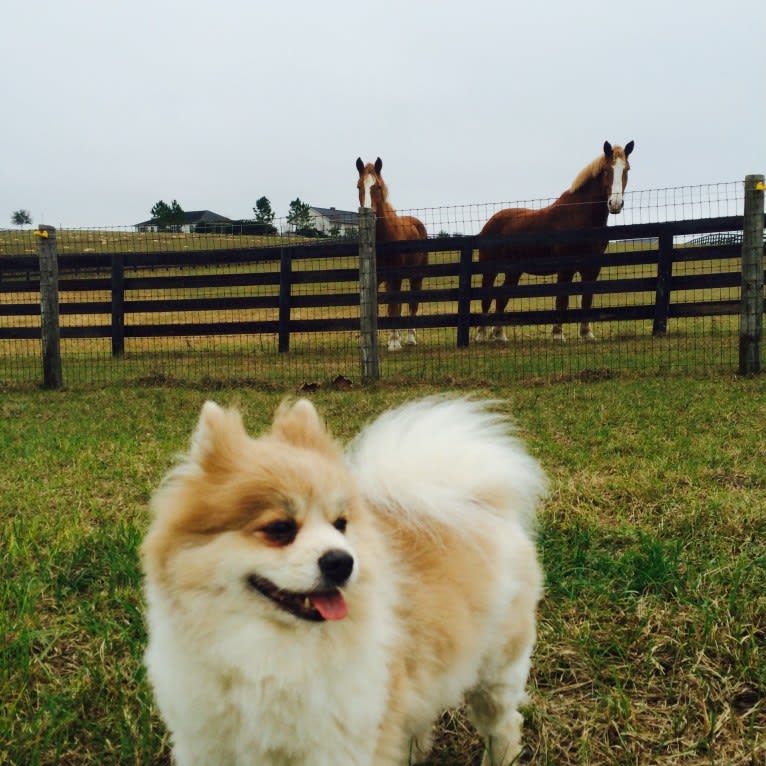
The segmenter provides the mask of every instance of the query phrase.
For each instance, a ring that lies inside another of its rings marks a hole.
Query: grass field
[[[300,242],[302,238],[291,236],[272,237],[268,236],[213,234],[191,234],[180,232],[137,232],[131,227],[107,229],[60,229],[56,231],[57,249],[61,255],[77,253],[102,252],[150,253],[155,252],[177,252],[214,249],[253,247],[268,247]],[[0,255],[35,255],[38,251],[38,242],[33,229],[0,230]]]
[[[571,342],[562,348],[550,343],[550,326],[511,327],[509,345],[488,344],[457,350],[455,328],[427,328],[419,331],[420,345],[396,356],[381,351],[382,376],[434,382],[451,378],[496,381],[579,373],[584,370],[685,371],[736,367],[738,318],[735,314],[670,320],[667,337],[652,338],[652,320],[596,322],[593,328],[600,342],[594,345],[577,343],[577,326],[569,323],[564,329]],[[263,384],[287,380],[291,383],[325,381],[339,375],[357,378],[360,365],[356,332],[290,333],[290,354],[277,354],[277,333],[126,338],[124,356],[112,358],[109,337],[65,339],[62,344],[64,379],[67,385],[130,383],[149,380],[245,380]],[[128,300],[148,301],[149,308],[124,316],[127,328],[172,323],[195,325],[277,321],[278,285],[193,286],[176,284],[172,288],[148,287],[128,291]],[[61,252],[102,248],[150,252],[154,249],[194,249],[263,243],[246,238],[205,235],[62,231],[59,244]],[[61,290],[61,300],[70,310],[61,315],[62,327],[110,327],[110,293],[107,289]],[[0,386],[35,384],[40,378],[39,340],[0,341]],[[170,269],[130,269],[130,278],[205,275],[218,277],[252,271],[277,273],[278,261],[253,264],[216,264]],[[0,317],[5,327],[39,328],[39,294],[7,292],[0,293],[0,314],[4,303],[29,304],[29,314],[11,312]],[[321,278],[315,283],[293,285],[296,297],[321,301],[323,295],[347,293],[351,299],[358,294],[358,282],[323,282]],[[356,320],[358,306],[293,307],[292,320]],[[597,294],[594,303],[599,308],[654,305],[654,293],[641,292]],[[737,300],[738,287],[674,291],[673,302]],[[679,262],[675,267],[675,276],[699,276],[710,270],[737,272],[737,259],[712,262]],[[599,281],[650,278],[657,270],[653,264],[603,268]],[[296,260],[293,271],[355,268],[355,257]],[[200,309],[192,304],[169,312],[168,300],[237,299],[237,308]],[[554,309],[553,296],[516,298],[509,303],[509,312]],[[421,302],[420,317],[456,315],[457,303],[438,296],[435,302]],[[430,290],[457,289],[457,276],[428,276],[424,286]],[[32,239],[30,232],[6,232],[0,238],[0,248],[22,247],[15,239]],[[460,255],[455,252],[432,253],[432,264],[456,263]],[[268,297],[274,302],[272,307],[242,307],[242,301]],[[99,304],[92,310],[106,313],[72,313],[80,303]],[[554,280],[523,275],[522,285]],[[639,247],[629,242],[612,244],[615,252]],[[474,315],[481,313],[478,299],[471,305]],[[381,349],[385,349],[387,333],[381,330]],[[580,297],[572,297],[571,306],[578,306]],[[474,285],[479,287],[480,275],[474,275]]]
[[[565,766],[571,764],[766,765],[766,487],[766,378],[677,377],[597,379],[593,381],[482,387],[479,394],[500,398],[519,425],[520,433],[551,476],[552,491],[539,520],[539,547],[547,578],[525,724],[525,763]],[[0,652],[0,762],[14,766],[170,763],[167,737],[153,707],[140,658],[145,638],[136,550],[147,525],[146,500],[177,452],[184,448],[202,402],[211,392],[201,387],[144,386],[58,392],[5,390],[0,401],[0,546]],[[432,387],[384,385],[362,390],[319,390],[313,397],[338,437],[347,440],[366,419],[403,399],[433,391]],[[478,766],[481,749],[460,711],[445,716],[431,766]],[[238,402],[252,431],[265,427],[286,386],[221,388],[212,393],[222,403]]]

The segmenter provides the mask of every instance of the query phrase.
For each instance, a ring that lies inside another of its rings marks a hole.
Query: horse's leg
[[[520,280],[521,272],[510,271],[505,273],[505,277],[503,285],[505,287],[517,286]],[[508,342],[505,325],[498,325],[493,328],[493,340],[505,343]],[[497,316],[505,312],[509,299],[507,296],[498,296],[496,299],[496,307],[495,311]]]
[[[497,274],[485,273],[482,276],[482,290],[485,291],[492,289]],[[481,299],[482,318],[488,319],[491,307],[492,299],[490,295]],[[476,328],[475,339],[476,342],[484,342],[487,338],[488,328],[485,324]]]
[[[399,328],[395,328],[390,331],[388,345],[388,351],[396,351],[401,350],[402,346],[400,336]],[[390,318],[399,318],[401,315],[401,302],[393,302],[388,304],[388,308],[387,313]],[[392,279],[386,282],[386,292],[400,292],[402,279]]]
[[[420,291],[422,287],[423,277],[411,277],[409,281],[410,292],[416,292]],[[419,303],[417,299],[414,298],[409,301],[409,316],[412,317],[416,316],[419,307]],[[417,342],[415,328],[410,328],[407,333],[407,337],[405,343],[407,345],[416,345]]]
[[[562,294],[556,296],[555,306],[557,311],[566,311],[569,303],[569,298],[568,294]],[[555,324],[552,329],[552,339],[557,342],[564,342],[565,338],[561,324]],[[557,276],[557,281],[559,284],[572,282],[574,274],[573,272],[559,272]]]
[[[595,341],[596,339],[592,331],[589,321],[582,321],[580,327],[580,338],[586,341]],[[581,304],[582,310],[591,310],[593,299],[593,292],[583,290]],[[600,269],[599,270],[581,271],[581,278],[583,282],[590,282],[595,281],[598,277]]]

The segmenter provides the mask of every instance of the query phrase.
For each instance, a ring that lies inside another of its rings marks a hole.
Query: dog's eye
[[[347,525],[347,520],[343,517],[339,517],[333,524],[334,528],[340,532],[345,533]]]
[[[283,545],[291,543],[296,537],[298,529],[297,524],[294,520],[280,520],[271,523],[259,530],[266,535],[270,541]]]

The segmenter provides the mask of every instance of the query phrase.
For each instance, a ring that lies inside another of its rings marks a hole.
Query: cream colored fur
[[[467,700],[474,723],[489,744],[484,764],[498,766],[511,763],[520,750],[522,700],[535,636],[535,612],[543,584],[532,535],[535,508],[546,490],[543,471],[508,432],[508,424],[483,404],[461,399],[432,398],[387,413],[362,432],[344,456],[307,400],[281,407],[270,432],[256,440],[247,436],[238,413],[206,403],[187,454],[152,498],[154,520],[142,547],[149,641],[145,659],[159,708],[171,733],[176,763],[182,766],[401,766],[429,752],[431,727],[442,710]],[[285,611],[247,584],[251,575],[264,577],[287,591],[311,592],[318,580],[317,559],[329,549],[353,556],[354,570],[341,589],[349,610],[345,619],[309,622]],[[288,516],[300,527],[292,543],[277,546],[264,535],[264,525]]]

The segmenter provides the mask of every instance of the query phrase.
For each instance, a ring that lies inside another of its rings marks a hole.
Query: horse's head
[[[377,211],[381,210],[387,196],[387,188],[380,174],[382,167],[382,160],[378,157],[374,164],[370,163],[364,164],[360,158],[357,158],[356,165],[359,175],[359,179],[357,185],[359,196],[359,203],[361,207],[372,208]]]
[[[610,213],[617,214],[621,212],[624,204],[624,191],[626,187],[630,168],[628,157],[634,149],[634,141],[630,140],[624,147],[613,146],[606,140],[603,146],[605,162],[603,176],[604,192],[607,198],[607,205]]]

